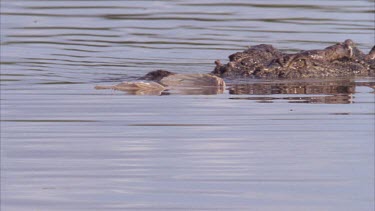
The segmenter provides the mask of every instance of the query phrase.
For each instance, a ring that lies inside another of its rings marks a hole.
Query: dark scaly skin
[[[345,40],[345,42],[336,44],[328,47],[322,50],[312,50],[304,51],[294,54],[287,54],[281,52],[270,45],[256,45],[244,51],[233,54],[229,56],[229,62],[223,65],[219,61],[215,61],[216,66],[212,74],[225,78],[236,78],[240,77],[261,78],[312,78],[333,77],[356,76],[365,76],[374,75],[375,71],[375,45],[368,55],[364,54],[357,48],[352,40]]]
[[[352,40],[348,39],[343,42],[328,47],[322,50],[308,50],[293,54],[287,54],[282,52],[270,45],[263,44],[254,46],[242,52],[235,53],[229,56],[229,62],[223,65],[219,60],[215,61],[216,67],[211,73],[222,78],[227,78],[231,79],[248,77],[251,78],[315,78],[336,77],[359,76],[371,76],[375,75],[375,45],[367,55],[357,48]],[[158,82],[164,78],[175,73],[164,70],[155,70],[138,79],[145,80],[149,80]]]
[[[243,52],[238,52],[229,56],[230,61],[227,65],[222,65],[219,60],[215,61],[216,67],[212,73],[218,76],[223,77],[238,77],[251,76],[255,75],[260,71],[264,69],[271,64],[275,60],[283,58],[284,54],[276,49],[270,45],[260,44],[262,45],[257,45],[252,47],[248,49]]]

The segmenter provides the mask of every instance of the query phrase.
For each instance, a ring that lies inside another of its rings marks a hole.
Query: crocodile
[[[180,74],[164,70],[158,70],[150,72],[134,81],[130,82],[125,82],[112,86],[96,86],[96,89],[112,89],[133,92],[136,94],[160,94],[167,90],[184,90],[185,93],[189,93],[189,89],[194,88],[199,90],[198,93],[209,94],[215,94],[222,93],[225,87],[225,80],[244,78],[289,79],[343,77],[364,76],[371,76],[375,75],[375,45],[367,55],[359,49],[352,40],[348,39],[342,42],[320,50],[307,50],[291,54],[282,52],[271,45],[263,44],[252,46],[242,52],[238,52],[229,56],[229,63],[223,64],[218,60],[215,61],[216,66],[211,73],[199,74]]]
[[[308,50],[292,54],[284,53],[270,45],[263,44],[250,47],[242,52],[235,53],[229,56],[229,62],[223,65],[219,60],[215,61],[216,66],[212,74],[225,78],[237,78],[241,77],[260,78],[317,78],[335,77],[366,76],[374,75],[375,71],[375,45],[367,55],[358,49],[352,40],[348,39],[343,42],[328,47],[322,50]]]

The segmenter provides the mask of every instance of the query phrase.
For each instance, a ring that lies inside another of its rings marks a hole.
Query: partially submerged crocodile
[[[211,73],[203,74],[179,74],[163,70],[159,70],[153,71],[133,82],[124,82],[114,86],[96,86],[97,89],[112,89],[126,91],[138,92],[141,94],[154,94],[154,92],[161,93],[166,89],[173,90],[178,90],[190,88],[198,89],[202,88],[210,90],[208,93],[216,94],[224,91],[225,83],[223,79],[248,78],[286,78],[290,79],[303,78],[349,77],[352,76],[370,76],[375,75],[375,45],[367,55],[358,49],[352,40],[348,39],[341,43],[337,43],[322,50],[313,50],[303,51],[293,54],[289,54],[282,52],[270,45],[263,44],[250,47],[244,51],[235,53],[229,56],[229,62],[223,65],[219,60],[215,61],[216,67]]]
[[[216,66],[212,74],[225,78],[240,77],[263,78],[311,78],[334,77],[357,76],[367,76],[375,74],[375,45],[367,55],[358,49],[352,40],[348,39],[342,43],[338,43],[321,50],[310,50],[292,54],[283,53],[272,46],[263,44],[251,47],[242,52],[238,52],[229,56],[230,61],[226,64],[222,64],[219,60],[215,61]]]

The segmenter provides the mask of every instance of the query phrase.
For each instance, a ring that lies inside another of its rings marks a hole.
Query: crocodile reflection
[[[238,100],[253,100],[262,103],[271,103],[275,101],[285,100],[290,103],[311,103],[334,104],[347,104],[355,102],[354,95],[356,91],[356,87],[364,86],[375,89],[375,82],[356,82],[352,80],[341,80],[337,81],[304,81],[294,82],[288,81],[255,83],[251,84],[230,84],[228,90],[231,95],[239,95],[237,96],[233,96],[229,99]],[[241,95],[258,95],[256,96],[239,96]],[[289,95],[287,96],[277,96],[279,95]],[[264,96],[257,96],[259,95],[266,95]],[[297,95],[299,96],[292,96]]]

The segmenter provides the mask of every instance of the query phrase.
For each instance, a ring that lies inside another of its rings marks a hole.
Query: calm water
[[[290,52],[306,49],[322,48],[348,38],[352,39],[367,53],[374,43],[374,1],[311,1],[233,1],[181,1],[175,0],[153,1],[30,1],[2,0],[1,5],[1,210],[49,211],[56,210],[297,210],[358,210],[369,211],[374,209],[374,96],[375,78],[281,81],[247,80],[234,82],[221,94],[193,91],[164,93],[160,96],[151,95],[141,96],[117,91],[95,90],[94,86],[100,84],[113,84],[141,76],[149,71],[161,68],[183,73],[211,72],[216,59],[227,60],[227,56],[250,45],[269,43]]]

